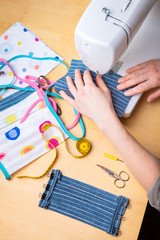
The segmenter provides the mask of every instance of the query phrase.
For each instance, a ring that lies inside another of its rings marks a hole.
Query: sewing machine
[[[160,1],[154,0],[92,0],[79,21],[75,31],[75,42],[77,50],[84,64],[91,70],[99,73],[104,74],[112,70],[121,75],[126,75],[126,69],[148,60],[156,58],[160,58],[160,49],[159,45],[160,41],[160,33],[159,29],[160,17]],[[138,94],[132,97],[124,112],[123,117],[129,117],[142,94]]]

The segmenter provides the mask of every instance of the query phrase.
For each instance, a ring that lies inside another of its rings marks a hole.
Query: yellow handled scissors
[[[118,174],[102,166],[97,164],[98,168],[99,167],[109,174],[111,177],[115,178],[114,185],[119,188],[123,188],[125,186],[125,182],[129,180],[130,177],[129,176],[127,172],[123,171],[122,171]]]

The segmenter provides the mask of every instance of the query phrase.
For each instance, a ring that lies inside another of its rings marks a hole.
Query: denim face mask
[[[52,170],[48,183],[40,201],[39,206],[65,215],[88,224],[107,232],[109,234],[117,236],[121,233],[119,229],[122,218],[127,206],[129,205],[129,199],[122,196],[118,196],[94,187],[84,183],[62,175],[59,170]]]
[[[110,74],[105,74],[102,76],[105,83],[110,90],[115,111],[116,112],[118,117],[120,118],[122,115],[124,111],[127,106],[130,99],[130,97],[128,97],[123,94],[125,92],[117,90],[118,80],[121,76],[112,72],[108,73]],[[75,71],[76,69],[80,69],[82,76],[86,69],[88,69],[82,62],[81,60],[74,60],[74,58],[71,62],[71,65],[69,70],[67,74],[63,77],[57,81],[56,80],[55,86],[55,90],[58,94],[61,90],[64,90],[67,94],[68,95],[73,98],[73,97],[68,88],[66,80],[66,76],[70,76],[74,82],[75,78]],[[89,72],[91,73],[94,82],[96,85],[96,73],[92,71]]]

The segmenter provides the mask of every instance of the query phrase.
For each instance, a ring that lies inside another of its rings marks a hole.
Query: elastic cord
[[[67,129],[61,119],[60,119],[58,115],[54,110],[51,105],[48,99],[48,92],[50,88],[54,87],[55,84],[54,84],[50,86],[47,90],[45,94],[45,98],[46,104],[48,108],[53,115],[56,119],[63,130],[70,138],[76,141],[77,141],[84,137],[85,133],[85,129],[84,124],[80,116],[79,121],[82,131],[82,137],[78,138],[72,135]],[[78,113],[75,109],[74,110],[76,116],[77,118]]]
[[[43,88],[44,88],[43,86],[39,87],[38,78],[31,76],[26,76],[26,78],[24,79],[21,78],[16,75],[13,70],[9,63],[3,59],[1,59],[1,61],[8,65],[13,74],[13,79],[14,81],[15,77],[20,80],[28,84],[34,88],[36,90],[39,97],[40,100],[41,98],[42,106],[45,107],[46,107],[45,100],[44,101],[45,95]],[[20,123],[24,122],[28,116],[31,111],[36,105],[34,102],[27,111],[25,115],[22,119]],[[49,100],[52,105],[52,106],[57,113],[57,106],[55,101],[51,98]],[[26,56],[30,58],[30,56],[24,55],[20,55],[8,60],[10,61],[14,60],[14,59],[22,57],[26,57]],[[5,88],[6,90],[6,86],[1,90],[2,92]],[[11,85],[13,81],[9,84],[10,85]],[[53,60],[57,60],[56,58]],[[52,58],[51,58],[52,60],[54,59]],[[2,68],[4,66],[3,64]],[[40,101],[36,102],[37,103]],[[33,59],[35,59],[34,57]],[[31,81],[32,80],[34,81]],[[38,82],[35,82],[36,81]]]
[[[55,154],[54,158],[49,166],[46,170],[45,172],[38,176],[24,176],[26,175],[22,176],[17,176],[17,178],[28,178],[35,179],[39,179],[46,175],[52,168],[57,157],[57,150],[55,146],[50,142],[48,141],[50,145],[54,148],[55,152]]]
[[[72,156],[76,158],[82,158],[86,156],[89,152],[91,148],[91,145],[88,139],[82,138],[77,141],[76,145],[77,151],[82,155],[78,155],[78,156],[71,153],[68,148],[63,134],[61,130],[55,125],[50,123],[46,123],[46,127],[48,125],[50,127],[55,127],[61,134],[63,141],[64,141],[67,152]],[[44,141],[46,141],[47,144],[50,144],[51,143],[50,140],[45,139],[42,132],[41,133],[42,137]],[[85,147],[85,149],[81,147],[84,143]],[[87,148],[85,143],[87,142],[88,146],[88,148]]]
[[[9,83],[12,84],[15,80],[15,74],[13,69],[8,62],[4,59],[0,58],[0,61],[6,64],[6,66],[7,64],[10,70],[11,70],[13,74],[13,78],[11,82]],[[6,87],[4,87],[4,88],[0,90],[0,93],[6,89]]]
[[[8,179],[9,181],[10,177],[10,176],[8,172],[1,162],[0,163],[0,169],[3,173],[7,180]]]
[[[68,71],[68,68],[66,63],[65,63],[61,60],[57,58],[49,57],[45,57],[41,58],[37,57],[33,57],[26,55],[19,55],[15,56],[7,61],[9,63],[14,60],[16,59],[23,58],[29,58],[35,60],[50,60],[57,61],[65,65]],[[4,63],[0,68],[0,70],[7,64]]]
[[[48,95],[53,96],[59,97],[57,98],[63,99],[63,98],[56,94],[48,92],[53,86],[54,88],[54,84],[50,85],[45,93],[44,99],[45,97],[45,102],[48,108],[54,116],[62,128],[65,133],[72,139],[76,141],[77,141],[83,137],[84,137],[85,133],[85,129],[84,124],[81,118],[79,113],[74,109],[75,115],[76,115],[76,119],[67,129],[62,121],[59,117],[58,115],[51,105],[49,98],[48,100]],[[30,58],[36,60],[53,60],[58,61],[64,64],[67,68],[68,69],[67,65],[62,61],[56,58],[49,57],[41,58],[37,58],[26,55],[19,55],[12,58],[5,63],[3,65],[0,69],[1,70],[7,63],[8,67],[10,64],[8,63],[18,58]],[[82,131],[82,137],[78,138],[72,135],[68,130],[69,129],[73,128],[78,122],[79,121]],[[32,105],[28,112],[25,114],[25,120],[26,118],[31,110],[32,110]],[[2,86],[9,87],[14,86],[11,83],[7,85],[2,85],[1,88]],[[22,90],[28,91],[30,90],[31,92],[31,89],[27,90],[29,89],[26,88]],[[35,90],[37,90],[37,86],[34,85]],[[21,88],[15,87],[17,88],[15,89],[23,89]],[[13,70],[13,75],[15,75]],[[24,119],[22,119],[22,123],[24,120]],[[27,78],[25,81],[27,82]],[[32,82],[31,87],[33,84]],[[40,96],[42,96],[41,93]],[[39,92],[39,89],[38,90]]]
[[[20,124],[24,122],[27,118],[31,111],[37,104],[43,100],[44,99],[39,99],[35,101],[28,109],[23,117],[20,122]]]
[[[30,76],[27,75],[25,79],[23,79],[17,76],[14,72],[12,68],[8,62],[3,59],[0,59],[3,62],[8,65],[8,66],[12,72],[15,80],[15,77],[20,80],[28,84],[33,87],[36,91],[38,96],[39,96],[39,100],[32,104],[25,114],[25,115],[22,119],[20,123],[24,122],[27,118],[31,111],[40,101],[42,102],[42,106],[45,108],[46,107],[45,100],[44,101],[45,94],[43,88],[38,86],[39,84],[40,83],[36,82],[38,79],[36,77]],[[56,112],[57,110],[57,106],[55,101],[51,98],[48,100],[52,103],[52,107],[53,107]],[[13,80],[10,84],[8,85],[12,85],[12,84]],[[2,89],[2,92],[5,88],[6,89],[6,87]]]
[[[23,88],[9,84],[5,84],[7,85],[0,85],[0,88],[4,88],[5,87],[6,88],[15,89],[23,91],[30,91],[35,92],[35,89],[31,88]]]
[[[75,155],[70,152],[67,146],[67,145],[66,141],[62,132],[56,125],[48,123],[46,123],[46,127],[48,125],[50,127],[55,127],[61,134],[63,141],[64,141],[67,152],[73,157],[78,158],[82,158],[86,156],[90,151],[91,147],[91,145],[88,139],[82,138],[78,141],[77,140],[76,147],[77,151],[82,155]],[[57,150],[55,146],[51,143],[51,139],[47,140],[43,135],[43,132],[41,132],[42,139],[46,142],[46,145],[51,145],[55,150],[55,156],[52,162],[49,166],[45,172],[38,176],[26,176],[28,175],[17,176],[17,178],[28,178],[37,179],[41,178],[47,174],[51,169],[52,168],[57,157]]]

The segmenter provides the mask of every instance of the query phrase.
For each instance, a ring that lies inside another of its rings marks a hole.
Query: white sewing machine
[[[125,75],[127,68],[137,65],[137,64],[151,59],[160,58],[160,1],[154,0],[92,0],[79,21],[75,31],[75,41],[77,50],[84,64],[91,70],[102,74],[106,73],[111,69],[121,75]],[[123,117],[127,117],[130,115],[139,99],[142,94],[138,94],[132,97],[124,112]]]

